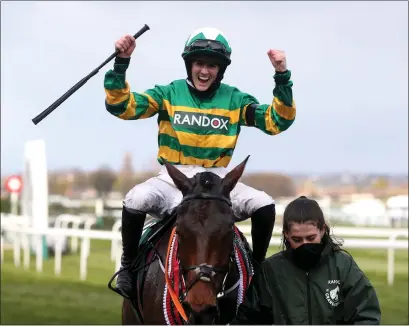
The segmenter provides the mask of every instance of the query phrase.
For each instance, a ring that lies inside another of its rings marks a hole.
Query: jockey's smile
[[[196,59],[196,60],[192,62],[192,79],[193,83],[197,90],[202,91],[206,91],[212,84],[216,79],[219,71],[219,67],[215,61],[210,58],[206,57],[200,57]]]

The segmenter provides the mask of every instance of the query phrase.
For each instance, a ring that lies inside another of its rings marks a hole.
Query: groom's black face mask
[[[308,271],[319,263],[323,250],[325,246],[323,243],[305,243],[295,249],[290,249],[291,254],[295,264],[300,268],[306,271]]]

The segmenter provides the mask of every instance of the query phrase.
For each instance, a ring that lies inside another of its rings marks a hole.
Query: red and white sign
[[[5,182],[5,187],[9,193],[19,193],[21,190],[23,185],[22,178],[19,176],[15,175],[7,178]]]

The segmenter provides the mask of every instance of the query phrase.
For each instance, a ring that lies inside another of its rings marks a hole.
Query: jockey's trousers
[[[127,194],[124,200],[123,205],[127,208],[146,213],[155,218],[161,218],[172,211],[182,201],[182,193],[177,189],[167,171],[164,165],[157,176],[151,178],[144,182],[133,187]],[[262,191],[257,190],[240,182],[238,182],[230,195],[233,210],[238,221],[242,221],[251,217],[256,210],[268,205],[274,204],[272,197]],[[229,172],[226,168],[220,167],[212,168],[208,168],[186,165],[176,165],[177,168],[189,178],[193,177],[196,173],[205,172],[212,172],[223,178]]]

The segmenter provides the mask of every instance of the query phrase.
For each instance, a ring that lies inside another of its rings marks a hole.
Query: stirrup
[[[127,299],[131,299],[131,297],[126,295],[121,291],[117,289],[118,288],[112,286],[112,283],[116,276],[120,274],[122,272],[126,270],[128,270],[132,268],[132,265],[130,266],[120,268],[117,272],[115,272],[111,278],[108,283],[108,288],[113,291],[120,295],[121,296]]]

